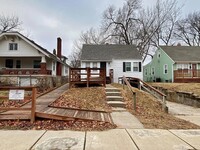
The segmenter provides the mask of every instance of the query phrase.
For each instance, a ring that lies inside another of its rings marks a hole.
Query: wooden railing
[[[3,75],[35,75],[42,74],[51,75],[52,73],[52,71],[51,70],[41,71],[41,69],[29,68],[4,68],[0,70],[0,74]]]
[[[81,84],[82,83],[86,83],[88,88],[89,86],[89,84],[92,83],[96,83],[103,84],[105,87],[106,81],[106,73],[105,68],[70,68],[69,73],[69,78],[70,88],[72,84],[76,84],[77,83]]]
[[[174,70],[174,79],[179,78],[200,78],[200,70],[193,70],[185,69],[182,69],[178,70]]]
[[[31,107],[27,108],[28,107],[0,107],[0,111],[12,111],[10,110],[19,111],[31,111],[31,114],[30,119],[32,123],[35,121],[35,117],[36,103],[36,87],[8,87],[4,86],[6,87],[0,87],[0,91],[3,92],[1,91],[6,91],[8,93],[7,96],[0,96],[1,100],[3,98],[5,100],[9,100],[9,91],[12,90],[24,90],[24,94],[26,90],[27,91],[31,91],[31,95],[29,97],[29,95],[27,96],[26,94],[24,98],[32,100],[31,101]],[[0,115],[4,115],[2,114],[0,114]],[[14,113],[13,115],[15,115]]]
[[[132,80],[133,82],[138,84],[138,88],[146,91],[153,95],[155,97],[162,103],[162,107],[165,112],[169,111],[167,110],[166,101],[166,95],[161,92],[155,88],[148,84],[142,80],[138,78],[130,77],[124,77],[128,80],[131,85]],[[118,81],[119,81],[123,78],[119,78]]]
[[[126,84],[128,88],[131,92],[133,97],[133,105],[135,113],[136,111],[136,92],[134,92],[130,84],[125,76],[124,75],[122,79],[123,81],[123,90],[125,88],[124,85],[125,84]]]

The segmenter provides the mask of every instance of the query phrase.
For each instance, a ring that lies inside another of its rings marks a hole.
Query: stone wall
[[[38,88],[38,90],[45,90],[51,88],[57,87],[63,84],[68,83],[68,77],[54,76],[41,76],[43,75],[37,76],[2,76],[1,74],[0,79],[0,86],[37,86]]]
[[[191,92],[177,91],[173,91],[166,89],[165,89],[161,87],[154,87],[159,90],[165,94],[166,94],[166,100],[179,103],[191,106],[200,108],[200,96]]]

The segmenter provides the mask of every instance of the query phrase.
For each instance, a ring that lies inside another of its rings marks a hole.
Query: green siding
[[[152,61],[144,67],[143,76],[144,81],[149,82],[158,81],[160,80],[162,82],[171,82],[174,80],[172,79],[173,73],[173,66],[174,62],[173,61],[162,49],[158,48],[156,52],[153,57]],[[165,63],[168,67],[168,69],[166,75],[164,72],[164,67]],[[155,71],[154,76],[151,72],[151,69],[154,68],[155,68]],[[147,71],[147,76],[146,73],[146,68],[148,72]],[[160,57],[157,56],[160,54]]]

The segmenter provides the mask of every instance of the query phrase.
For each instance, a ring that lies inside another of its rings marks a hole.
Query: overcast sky
[[[110,5],[113,5],[117,7],[123,6],[124,0],[0,0],[0,13],[6,15],[14,15],[18,16],[23,23],[23,33],[40,45],[45,48],[51,52],[56,46],[56,41],[57,37],[62,37],[63,54],[67,56],[71,53],[72,47],[75,40],[79,38],[81,31],[85,31],[91,27],[98,27],[100,24],[102,16],[102,12]],[[200,10],[200,0],[178,0],[181,5],[184,4],[182,11],[184,15],[195,10],[198,11]],[[143,6],[150,6],[156,2],[156,0],[143,0]]]

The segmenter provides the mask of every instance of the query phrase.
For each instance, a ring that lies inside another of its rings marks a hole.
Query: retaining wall
[[[200,96],[191,92],[177,91],[173,91],[166,89],[165,89],[161,87],[155,87],[154,85],[154,87],[162,92],[166,95],[166,100],[179,103],[191,106],[200,108]]]

